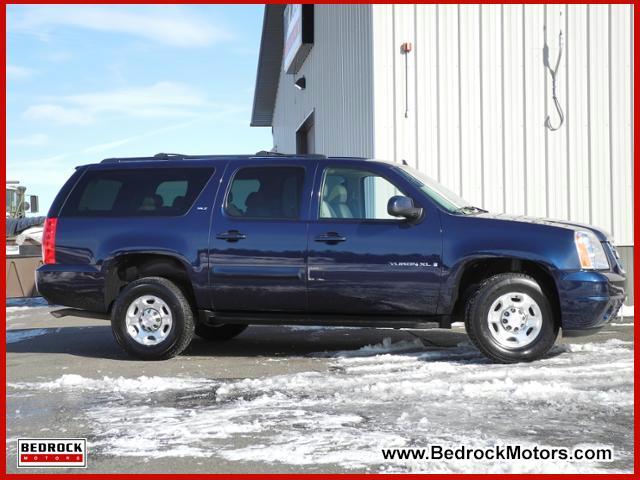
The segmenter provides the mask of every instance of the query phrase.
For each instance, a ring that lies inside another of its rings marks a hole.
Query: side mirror
[[[29,205],[30,203],[30,213],[38,213],[39,209],[39,207],[38,196],[34,195],[31,195]]]
[[[388,214],[395,217],[403,217],[407,219],[413,220],[418,218],[422,215],[423,209],[419,207],[415,207],[412,199],[404,196],[393,196],[388,200],[387,210]]]

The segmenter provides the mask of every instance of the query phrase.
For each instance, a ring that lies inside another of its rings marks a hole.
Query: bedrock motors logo
[[[82,439],[67,438],[65,439],[18,439],[18,468],[31,467],[78,467],[83,468],[87,466],[87,456],[86,439]]]

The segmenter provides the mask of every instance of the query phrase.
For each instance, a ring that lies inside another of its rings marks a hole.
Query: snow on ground
[[[619,311],[618,313],[618,317],[626,318],[627,317],[634,317],[634,307],[633,305],[629,306],[630,305],[623,305]]]
[[[30,298],[10,298],[6,299],[6,313],[10,313],[28,309],[36,307],[47,307],[48,305],[47,301],[41,297],[32,297]]]
[[[8,387],[16,389],[49,390],[61,389],[69,391],[73,390],[92,391],[109,391],[132,394],[145,394],[162,392],[170,390],[192,390],[210,387],[214,382],[207,379],[185,379],[142,376],[134,379],[122,377],[113,378],[105,376],[100,379],[87,378],[74,374],[64,374],[56,380],[38,383],[8,383]]]
[[[633,344],[613,339],[606,342],[556,346],[546,359],[528,364],[504,365],[490,364],[470,345],[445,348],[424,347],[420,341],[385,341],[353,351],[313,354],[329,362],[328,370],[237,380],[216,380],[154,377],[89,379],[67,374],[56,380],[40,383],[8,385],[16,393],[43,389],[71,395],[83,395],[87,404],[82,415],[92,431],[88,438],[95,454],[140,457],[208,457],[240,462],[261,462],[299,466],[330,466],[348,471],[363,470],[381,472],[609,472],[632,469],[633,381]],[[423,447],[434,444],[453,446],[487,447],[497,443],[573,447],[580,444],[607,445],[612,437],[627,439],[616,447],[614,463],[543,461],[498,462],[440,461],[383,461],[380,448]]]
[[[16,343],[49,333],[54,329],[29,329],[27,330],[19,330],[15,331],[7,330],[6,335],[6,344]]]

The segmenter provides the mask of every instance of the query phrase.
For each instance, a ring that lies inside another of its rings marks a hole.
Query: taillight
[[[57,218],[46,218],[43,231],[42,249],[43,263],[46,264],[56,264],[56,250],[55,243],[57,224]]]

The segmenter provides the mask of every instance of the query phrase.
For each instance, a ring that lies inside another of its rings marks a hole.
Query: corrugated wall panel
[[[554,218],[568,218],[568,173],[566,128],[564,126],[555,131],[545,129],[546,161],[547,181],[546,196],[547,216]],[[545,5],[545,20],[546,41],[549,46],[549,62],[551,67],[555,69],[559,51],[559,32],[563,31],[563,43],[567,30],[565,5]],[[548,74],[547,77],[545,96],[546,102],[546,114],[552,127],[557,128],[560,119],[552,95],[552,81]],[[557,95],[560,101],[566,102],[567,92],[566,68],[559,68],[556,86]],[[563,50],[560,65],[566,65],[567,60],[565,48]],[[560,107],[566,109],[566,103]]]
[[[440,110],[439,131],[439,153],[440,175],[439,181],[447,185],[455,186],[456,191],[460,191],[460,89],[458,45],[459,45],[458,10],[457,5],[438,5],[437,18],[439,41],[437,45],[439,61],[438,77]]]
[[[613,232],[618,245],[633,245],[633,14],[631,5],[316,5],[316,42],[299,75],[307,76],[307,90],[301,93],[293,88],[294,76],[281,74],[274,124],[274,142],[279,152],[295,152],[295,130],[315,107],[317,151],[328,154],[373,156],[400,161],[404,159],[479,205],[496,212],[521,213],[590,223]],[[546,37],[552,65],[558,55],[558,32],[564,30],[564,49],[557,80],[558,97],[567,119],[557,132],[544,128],[547,114],[555,126],[558,120],[551,97],[551,80],[542,58]],[[404,41],[413,43],[413,51],[406,58],[399,49]]]
[[[482,5],[480,13],[480,58],[482,98],[482,134],[483,146],[482,153],[484,161],[483,207],[491,211],[504,211],[504,187],[503,120],[502,116],[503,108],[502,42],[501,15],[502,5]]]
[[[439,106],[438,93],[438,78],[436,65],[439,60],[437,53],[436,16],[435,11],[439,7],[435,5],[416,5],[416,35],[414,47],[414,59],[416,66],[416,76],[414,80],[414,87],[416,98],[416,105],[415,109],[416,123],[417,156],[416,161],[419,169],[434,178],[438,178],[440,174],[439,162],[438,115]],[[384,157],[390,159],[394,157]],[[377,13],[374,18],[378,17]]]
[[[565,127],[568,140],[567,145],[567,151],[569,182],[569,220],[590,223],[591,198],[590,193],[590,165],[591,158],[589,136],[590,138],[589,114],[589,77],[590,69],[588,52],[589,48],[587,24],[587,5],[572,5],[569,9],[567,15],[566,48],[565,63],[568,67],[565,75],[568,92],[565,102],[566,118]]]
[[[590,117],[591,179],[591,223],[611,231],[612,206],[611,199],[611,169],[610,146],[609,107],[610,88],[609,83],[609,18],[607,5],[589,5],[588,27],[591,39],[589,53],[590,76],[589,89]]]
[[[475,203],[497,212],[520,213],[591,223],[613,233],[618,245],[633,245],[633,130],[632,126],[633,42],[632,6],[626,5],[428,5],[396,7],[373,5],[373,67],[376,96],[375,103],[375,155],[380,158],[405,159]],[[544,63],[545,39],[549,49],[549,60],[553,67],[559,52],[559,30],[563,31],[564,48],[557,77],[557,93],[566,121],[557,132],[544,127],[547,116],[555,127],[559,120],[552,98],[552,81]],[[405,63],[399,47],[406,40],[414,43],[413,55],[408,58],[409,83],[413,102],[405,119]]]
[[[371,20],[371,7],[367,5],[344,5],[339,8],[329,5],[315,5],[315,41],[310,53],[297,75],[287,75],[281,71],[273,123],[274,146],[278,152],[296,153],[295,132],[310,113],[315,112],[315,151],[331,155],[373,155],[373,106]],[[294,88],[294,80],[305,75],[307,86],[303,92]]]
[[[526,5],[523,12],[524,32],[525,78],[523,88],[525,98],[526,172],[526,199],[525,210],[526,214],[536,216],[547,216],[546,198],[547,182],[545,136],[546,85],[547,77],[542,60],[542,51],[544,39],[543,23],[544,19],[544,5]]]
[[[632,64],[633,52],[631,47],[633,39],[632,32],[632,4],[624,8],[611,8],[611,33],[610,56],[611,67],[609,77],[612,84],[610,100],[611,161],[612,199],[612,235],[617,238],[633,229],[634,196],[633,185],[633,137],[627,133],[633,130],[633,77]]]
[[[504,125],[504,155],[505,161],[504,170],[506,182],[505,189],[505,203],[509,208],[511,213],[518,214],[525,214],[525,159],[524,117],[525,113],[524,104],[525,98],[522,86],[524,81],[524,58],[522,54],[524,46],[522,12],[524,7],[520,5],[503,5],[503,38],[509,38],[509,42],[503,42],[503,85],[504,99],[503,103]]]
[[[474,204],[479,205],[483,203],[482,193],[483,189],[482,120],[480,52],[480,38],[479,5],[461,5],[457,7],[460,13],[460,41],[459,45],[460,59],[460,141],[462,196]]]

